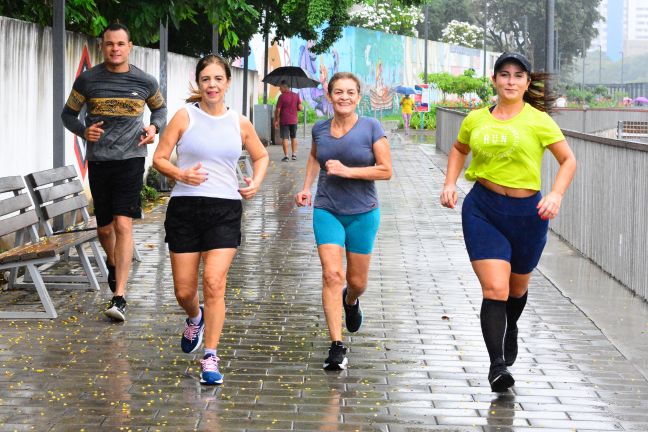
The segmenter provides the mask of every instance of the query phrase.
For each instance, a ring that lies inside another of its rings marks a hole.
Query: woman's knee
[[[322,274],[323,283],[325,287],[336,287],[344,285],[345,280],[344,275],[341,269],[334,269],[330,270],[324,270]]]
[[[357,276],[347,276],[347,284],[353,291],[361,293],[365,291],[367,284],[367,276],[361,276],[363,275]]]
[[[507,300],[509,293],[509,288],[507,284],[490,283],[482,283],[482,290],[484,298],[494,300]]]
[[[179,303],[184,303],[190,301],[194,299],[197,293],[197,287],[188,284],[186,285],[175,285],[175,297]]]
[[[210,299],[219,299],[224,298],[226,285],[226,276],[212,275],[204,276],[203,281],[203,290],[204,296],[206,301]]]

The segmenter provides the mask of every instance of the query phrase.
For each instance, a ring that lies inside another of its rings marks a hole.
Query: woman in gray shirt
[[[347,368],[346,348],[342,341],[342,325],[339,310],[342,303],[345,313],[346,328],[350,332],[359,331],[363,317],[359,299],[366,289],[371,254],[380,219],[379,205],[374,180],[390,180],[392,173],[389,145],[380,123],[374,119],[358,116],[355,111],[361,96],[359,79],[351,73],[341,72],[333,76],[328,85],[328,95],[334,110],[334,118],[319,122],[313,127],[311,151],[307,163],[306,174],[303,189],[294,197],[298,206],[311,205],[311,186],[318,174],[317,192],[314,202],[313,226],[323,273],[322,299],[331,341],[328,355],[323,367],[328,370],[343,370]],[[343,259],[346,252],[347,268],[345,275]]]

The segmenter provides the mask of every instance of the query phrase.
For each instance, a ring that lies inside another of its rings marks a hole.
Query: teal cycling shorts
[[[313,228],[317,245],[330,244],[335,244],[345,248],[347,252],[362,254],[370,254],[373,250],[374,243],[380,222],[380,209],[376,208],[368,212],[351,215],[338,215],[321,208],[315,208],[313,216]]]

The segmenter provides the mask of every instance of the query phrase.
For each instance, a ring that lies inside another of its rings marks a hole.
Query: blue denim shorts
[[[462,225],[466,247],[471,261],[487,259],[500,259],[510,262],[512,273],[521,274],[528,274],[536,267],[539,261],[547,240],[548,220],[542,220],[536,207],[542,196],[539,192],[528,198],[513,198],[498,194],[476,182],[472,189],[466,197],[462,207]]]
[[[379,227],[380,219],[380,209],[376,208],[368,212],[351,215],[338,215],[321,208],[315,208],[313,216],[313,227],[317,245],[330,244],[336,244],[346,249],[347,252],[362,254],[372,254],[375,239]]]

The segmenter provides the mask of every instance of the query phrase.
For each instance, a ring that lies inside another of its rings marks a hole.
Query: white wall
[[[52,134],[53,130],[52,83],[53,64],[51,34],[51,27],[43,28],[33,24],[0,16],[0,176],[23,175],[34,171],[52,168],[53,150]],[[189,84],[193,82],[197,59],[170,53],[168,59],[167,80],[167,103],[169,120],[184,103],[184,99],[189,93]],[[66,39],[66,75],[65,80],[66,98],[71,88],[86,45],[92,67],[102,61],[97,39],[68,32]],[[130,63],[159,78],[159,51],[135,46],[129,58]],[[226,98],[226,104],[241,113],[242,101],[242,69],[233,68],[232,84]],[[65,153],[66,164],[75,164],[80,172],[74,149],[74,136],[66,130]],[[248,71],[249,101],[257,101],[257,71]],[[155,147],[150,145],[148,163]],[[150,116],[147,109],[146,120]]]

